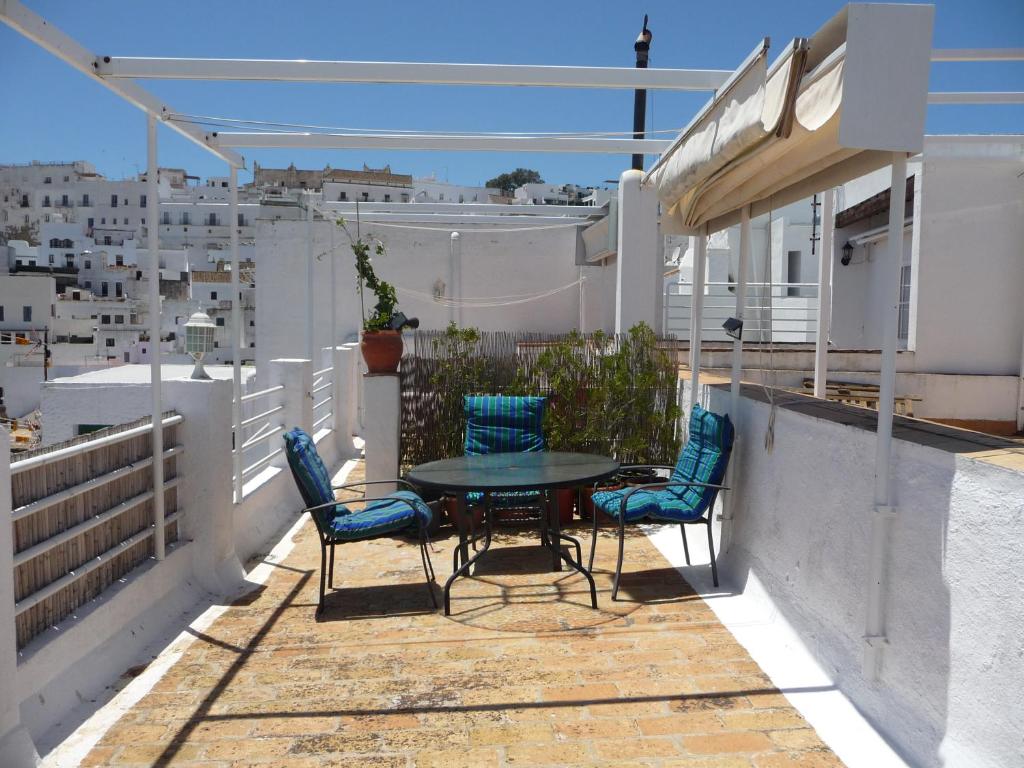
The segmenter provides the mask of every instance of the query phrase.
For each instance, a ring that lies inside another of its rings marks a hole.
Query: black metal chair
[[[336,545],[408,533],[418,535],[422,563],[433,608],[438,608],[433,586],[435,578],[429,555],[428,527],[432,517],[431,509],[415,492],[409,483],[401,479],[356,482],[333,486],[311,437],[301,429],[295,428],[284,435],[288,463],[306,507],[303,511],[309,512],[316,526],[321,546],[320,586],[317,615],[323,611],[326,587],[334,588],[333,577]],[[397,484],[407,488],[379,498],[367,498],[365,490],[362,498],[348,501],[365,503],[363,509],[354,512],[335,498],[335,491],[381,484]]]

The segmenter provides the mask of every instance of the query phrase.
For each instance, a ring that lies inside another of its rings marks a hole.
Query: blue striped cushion
[[[509,491],[505,492],[495,492],[491,494],[492,507],[514,508],[521,506],[536,506],[542,499],[543,494],[539,491]],[[467,504],[483,504],[485,493],[477,491],[467,493]]]
[[[691,414],[688,439],[670,479],[676,481],[691,481],[719,485],[723,480],[734,437],[734,428],[728,416],[716,414],[695,405]],[[713,489],[692,487],[686,488],[667,489],[661,493],[665,494],[671,514],[689,514],[691,519],[701,516],[715,494]]]
[[[653,492],[642,490],[631,494],[628,498],[625,518],[625,522],[633,522],[655,513],[658,508],[658,501]],[[611,517],[617,520],[620,514],[623,496],[630,489],[601,491],[595,492],[592,497],[595,507]]]
[[[312,438],[301,428],[296,427],[284,434],[286,457],[303,500],[307,508],[327,504],[335,499],[329,474],[318,454]],[[328,526],[333,517],[349,514],[349,510],[342,504],[337,504],[334,508],[326,507],[313,512],[322,527]]]
[[[542,427],[546,398],[529,396],[511,397],[507,396],[466,396],[464,400],[466,423],[464,450],[466,455],[477,455],[504,452],[529,452],[544,451],[546,447]]]
[[[411,503],[390,499],[382,499],[369,502],[363,510],[334,516],[325,526],[326,532],[335,539],[355,540],[373,537],[410,528],[418,531],[418,521],[421,520],[424,527],[428,526],[432,517],[431,510],[418,495],[410,491],[397,491],[388,495],[403,499]]]

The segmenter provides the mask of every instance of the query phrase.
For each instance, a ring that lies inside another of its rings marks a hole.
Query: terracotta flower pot
[[[471,517],[473,526],[478,531],[482,529],[484,522],[484,510],[482,506],[478,505],[470,505],[467,509],[467,514],[462,520],[468,533],[469,527],[469,521]],[[457,531],[459,527],[458,502],[456,498],[451,496],[445,496],[443,500],[443,507],[448,521]]]
[[[381,374],[386,373],[397,373],[403,350],[403,342],[401,332],[393,330],[364,331],[362,335],[361,351],[369,373]]]
[[[571,523],[572,521],[575,509],[575,488],[561,488],[556,490],[559,515],[559,523],[560,527]]]

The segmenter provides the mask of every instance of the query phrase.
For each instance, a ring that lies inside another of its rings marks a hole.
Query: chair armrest
[[[344,506],[347,503],[368,503],[378,501],[393,501],[402,503],[410,507],[414,512],[418,511],[412,502],[404,498],[390,495],[376,498],[366,498],[350,499],[346,501],[339,501],[329,502],[311,507],[304,508],[302,512],[312,512],[317,510],[336,506],[340,504]]]
[[[388,484],[393,483],[402,485],[415,492],[415,487],[407,481],[401,478],[372,481],[358,481],[335,486],[331,486],[332,490],[338,490],[377,484]]]
[[[627,465],[620,465],[620,470],[637,469],[667,469],[671,470],[675,468],[675,465],[655,464],[629,464]]]

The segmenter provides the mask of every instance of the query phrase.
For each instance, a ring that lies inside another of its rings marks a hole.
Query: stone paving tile
[[[415,541],[399,538],[350,544],[337,548],[336,586],[319,621],[315,616],[319,555],[316,532],[308,522],[297,535],[296,548],[264,585],[229,608],[142,699],[110,729],[82,764],[125,766],[184,765],[208,768],[366,766],[398,768],[569,766],[769,768],[784,766],[828,767],[842,765],[644,535],[635,530],[627,543],[621,603],[609,600],[616,536],[610,529],[600,532],[595,567],[600,609],[592,611],[584,579],[577,574],[550,572],[550,556],[539,548],[535,532],[501,532],[474,578],[455,583],[451,618],[431,609]],[[443,535],[432,544],[438,577],[450,567],[453,537]],[[590,531],[575,531],[588,542]]]

